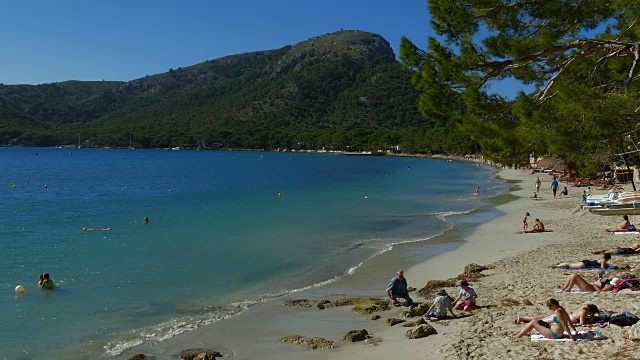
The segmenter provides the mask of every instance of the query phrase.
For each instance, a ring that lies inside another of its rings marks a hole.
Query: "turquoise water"
[[[0,249],[5,259],[0,263],[0,359],[82,359],[88,356],[109,358],[148,340],[161,340],[245,310],[250,304],[298,289],[330,282],[355,270],[363,260],[387,251],[392,244],[430,239],[450,227],[446,217],[487,206],[487,197],[505,191],[505,186],[486,169],[471,164],[414,158],[340,156],[329,154],[93,149],[55,149],[1,148],[0,153]],[[53,292],[37,289],[38,274],[48,271],[58,286]],[[20,283],[27,289],[23,295],[16,295],[13,288]],[[82,231],[86,228],[112,228],[112,231]],[[478,184],[482,190],[482,196],[471,196]]]

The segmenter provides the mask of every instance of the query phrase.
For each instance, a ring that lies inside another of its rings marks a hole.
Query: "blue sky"
[[[260,50],[275,49],[340,29],[361,30],[379,34],[389,41],[397,55],[401,36],[405,35],[421,48],[425,47],[427,37],[432,34],[426,0],[413,0],[398,2],[383,0],[330,0],[316,1],[294,0],[201,0],[158,0],[46,1],[38,0],[28,1],[0,0],[0,84],[37,84],[71,80],[115,80],[126,81],[153,74],[165,72],[170,68],[183,67],[228,55]],[[497,92],[515,95],[514,85],[507,82],[500,85]]]

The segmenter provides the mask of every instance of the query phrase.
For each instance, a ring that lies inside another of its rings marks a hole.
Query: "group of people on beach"
[[[456,300],[449,296],[445,289],[440,289],[424,316],[425,319],[436,321],[446,319],[449,313],[455,318],[454,308],[460,311],[470,311],[477,308],[476,302],[477,294],[467,281],[464,280],[459,283],[461,289]],[[403,270],[399,270],[396,276],[391,279],[386,290],[386,294],[394,306],[413,306],[414,302],[411,298],[408,291],[407,282]],[[399,302],[403,299],[403,303]]]

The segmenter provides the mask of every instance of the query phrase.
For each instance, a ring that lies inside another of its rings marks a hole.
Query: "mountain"
[[[417,108],[418,93],[411,84],[412,73],[398,62],[388,42],[378,35],[361,31],[338,31],[278,49],[233,55],[126,82],[100,81],[75,81],[38,85],[0,85],[0,145],[51,146],[77,143],[79,134],[84,146],[128,146],[131,137],[135,147],[209,147],[216,143],[223,143],[226,147],[272,149],[281,148],[376,149],[398,144],[407,133],[432,125],[422,118]]]

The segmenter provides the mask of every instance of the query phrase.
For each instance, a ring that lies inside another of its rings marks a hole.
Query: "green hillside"
[[[417,107],[418,93],[411,83],[412,73],[397,62],[389,43],[381,36],[361,31],[341,31],[314,38],[282,49],[234,55],[126,82],[67,82],[34,86],[24,85],[0,85],[0,144],[23,146],[51,146],[77,143],[79,133],[84,146],[128,146],[130,137],[135,147],[158,148],[178,146],[190,148],[209,147],[216,143],[223,143],[226,147],[271,149],[322,148],[342,150],[383,149],[402,143],[404,148],[427,151],[437,150],[431,146],[420,149],[416,144],[430,143],[418,138],[432,125],[422,118]]]

